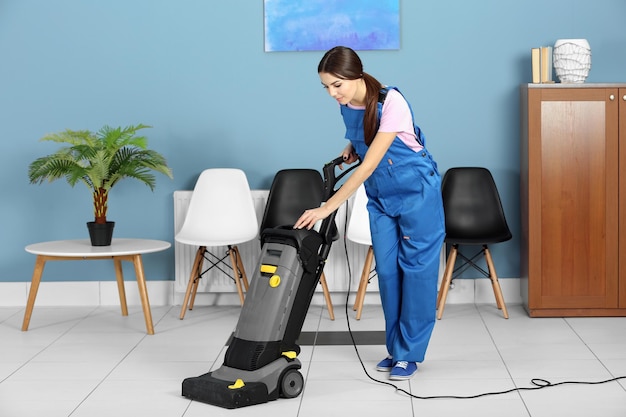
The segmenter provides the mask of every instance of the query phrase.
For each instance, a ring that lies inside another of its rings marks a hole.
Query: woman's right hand
[[[341,154],[342,157],[344,162],[348,164],[351,164],[357,161],[359,158],[352,146],[352,144],[348,144],[344,149]],[[342,165],[340,165],[340,169],[344,169]]]

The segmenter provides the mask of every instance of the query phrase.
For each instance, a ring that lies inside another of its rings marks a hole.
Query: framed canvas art
[[[316,51],[327,50],[338,45],[348,46],[356,50],[388,50],[399,49],[400,45],[399,0],[264,0],[265,52],[288,51]]]

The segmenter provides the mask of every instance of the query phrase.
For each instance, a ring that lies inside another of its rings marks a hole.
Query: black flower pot
[[[114,226],[116,222],[108,221],[107,220],[106,224],[100,224],[93,222],[87,222],[87,226],[88,228],[92,246],[110,246],[111,244]]]

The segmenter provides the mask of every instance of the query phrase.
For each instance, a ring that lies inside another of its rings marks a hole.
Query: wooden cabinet
[[[522,239],[521,244],[521,290],[526,309],[531,317],[592,316],[626,316],[626,84],[530,84],[521,86],[521,169],[520,176]]]

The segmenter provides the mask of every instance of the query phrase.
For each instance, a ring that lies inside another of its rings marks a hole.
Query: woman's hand
[[[344,162],[348,164],[351,164],[357,161],[359,158],[355,151],[354,150],[352,145],[350,142],[344,149],[341,154],[342,157]],[[343,170],[343,165],[340,165],[339,168]]]
[[[323,205],[321,207],[313,209],[306,210],[300,217],[294,225],[294,229],[300,229],[305,228],[309,230],[312,229],[317,222],[324,219],[329,216],[330,213],[328,211]]]

